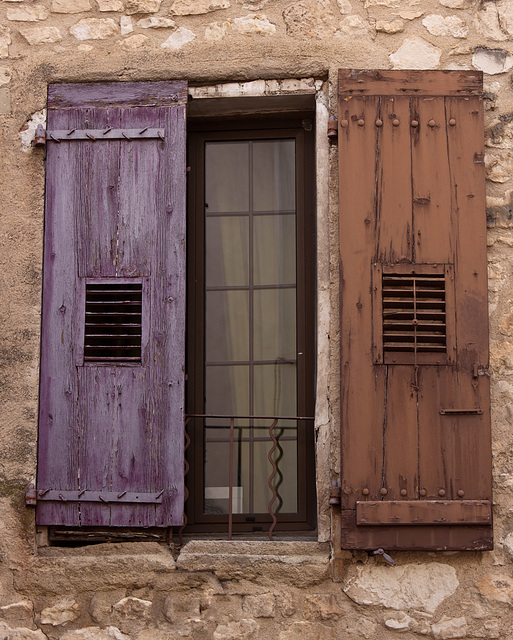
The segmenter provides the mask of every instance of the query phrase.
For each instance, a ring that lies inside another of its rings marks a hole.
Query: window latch
[[[396,562],[381,548],[379,548],[372,553],[375,555],[379,555],[383,556],[383,559],[389,564],[393,566],[396,566]]]

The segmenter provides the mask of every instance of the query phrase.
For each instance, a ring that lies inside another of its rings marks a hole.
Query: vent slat
[[[84,347],[84,361],[91,362],[128,363],[141,362],[142,325],[142,283],[126,284],[116,284],[111,282],[103,284],[86,284]]]
[[[445,276],[441,274],[382,274],[382,299],[383,313],[382,317],[383,349],[387,352],[394,351],[416,353],[445,353],[447,340]]]

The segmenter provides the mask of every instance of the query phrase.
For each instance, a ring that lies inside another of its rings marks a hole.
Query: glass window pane
[[[296,360],[296,293],[295,289],[266,289],[253,291],[254,307],[254,340],[253,344],[255,360]]]
[[[275,140],[273,141],[253,141],[253,210],[260,211],[295,210],[295,140]]]
[[[243,286],[248,284],[249,226],[248,216],[216,216],[206,218],[205,238],[206,252],[205,278],[207,286]]]
[[[247,291],[233,290],[226,291],[209,291],[206,295],[206,362],[248,361],[249,356],[249,295]]]
[[[209,414],[226,415],[249,415],[249,367],[245,365],[240,365],[236,366],[206,366],[205,412]]]
[[[296,364],[272,364],[270,365],[255,365],[253,374],[254,380],[254,386],[253,390],[254,398],[254,415],[296,416]]]
[[[205,208],[207,213],[218,212],[234,212],[238,211],[245,212],[249,211],[249,142],[207,142],[205,150]]]
[[[254,283],[258,285],[279,284],[296,284],[296,240],[295,215],[259,215],[253,217],[253,239],[254,271],[253,275]]]
[[[217,514],[228,513],[229,499],[229,442],[206,442],[204,456],[204,467],[205,479],[203,512],[207,514]],[[235,442],[234,446],[232,471],[233,475],[232,500],[232,513],[242,513],[248,509],[243,504],[245,490],[241,483],[240,470],[244,468],[241,459],[242,444]],[[243,483],[248,487],[248,480]]]

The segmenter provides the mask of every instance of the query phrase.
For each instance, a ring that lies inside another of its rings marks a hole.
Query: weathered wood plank
[[[449,263],[453,262],[455,228],[452,216],[450,176],[451,172],[446,141],[447,129],[444,98],[422,98],[412,98],[412,119],[418,123],[418,127],[412,127],[412,169],[414,221],[414,254],[416,263]]]
[[[161,81],[159,82],[110,82],[104,83],[50,84],[48,90],[48,109],[83,108],[89,107],[97,109],[102,108],[140,106],[174,106],[187,103],[187,83],[183,81]]]
[[[345,507],[354,507],[363,490],[368,490],[370,498],[378,499],[381,486],[382,468],[385,372],[383,368],[374,369],[372,358],[371,266],[375,252],[376,216],[376,179],[377,129],[374,124],[378,115],[379,101],[377,97],[364,100],[357,99],[339,102],[339,148],[341,285],[341,421],[342,499]],[[361,119],[366,123],[363,127],[357,123]]]
[[[481,71],[427,71],[409,70],[399,71],[379,70],[341,69],[339,73],[339,96],[356,95],[388,96],[397,95],[419,95],[440,96],[453,95],[457,96],[468,95],[480,95],[482,91],[482,79],[483,75]]]
[[[492,509],[491,502],[487,500],[466,500],[436,501],[418,500],[396,501],[381,501],[357,502],[356,509],[357,525],[369,525],[381,526],[389,524],[400,526],[409,525],[421,526],[432,525],[468,525],[472,524],[487,525],[491,524],[492,516]]]
[[[76,326],[72,320],[78,316],[75,273],[70,266],[76,263],[74,239],[75,231],[75,219],[69,216],[70,203],[75,202],[77,184],[75,178],[78,165],[76,150],[69,147],[56,145],[47,151],[47,170],[45,212],[42,327],[39,428],[38,446],[39,450],[37,483],[42,486],[60,489],[78,489],[77,466],[78,438],[75,401],[77,386],[73,347]],[[78,506],[70,504],[38,503],[37,508],[37,521],[41,524],[80,524]],[[53,112],[48,114],[48,125],[56,128],[77,126],[81,116],[74,112]]]
[[[411,171],[410,132],[410,101],[408,97],[387,97],[380,98],[380,110],[379,119],[383,124],[377,128],[378,135],[377,198],[376,241],[377,245],[376,260],[383,263],[392,263],[412,260],[412,228],[413,224]],[[372,121],[366,126],[376,126]]]

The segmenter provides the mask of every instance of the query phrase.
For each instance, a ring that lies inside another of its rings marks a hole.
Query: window
[[[313,439],[313,420],[297,419],[313,417],[314,289],[314,267],[313,136],[311,114],[272,120],[268,118],[224,121],[212,128],[212,121],[193,122],[189,136],[189,155],[188,332],[188,432],[190,436],[188,485],[191,493],[186,506],[190,531],[227,531],[230,494],[232,502],[233,531],[245,533],[267,531],[270,525],[269,504],[275,492],[272,508],[278,520],[276,531],[307,530],[315,526]]]

